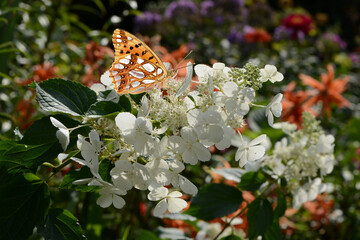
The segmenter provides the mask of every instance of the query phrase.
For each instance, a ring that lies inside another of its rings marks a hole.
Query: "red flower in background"
[[[287,16],[282,20],[281,25],[285,26],[287,28],[292,31],[291,35],[293,39],[297,38],[299,33],[301,34],[308,35],[310,31],[314,29],[314,23],[311,17],[307,15],[303,14],[291,14]]]
[[[54,66],[50,63],[48,62],[44,62],[44,63],[36,65],[33,67],[34,75],[33,77],[26,80],[17,80],[16,82],[22,86],[27,85],[33,82],[34,81],[38,83],[48,79],[51,78],[55,77],[58,70],[58,68]]]
[[[281,117],[286,121],[296,124],[300,129],[302,122],[302,113],[305,111],[312,113],[316,117],[317,113],[311,109],[311,105],[307,103],[307,101],[310,97],[309,93],[306,91],[300,91],[294,92],[296,86],[296,82],[292,82],[287,85],[285,90],[283,94],[284,98],[282,102],[282,107],[283,109]]]
[[[320,78],[321,82],[309,76],[304,74],[300,74],[299,77],[304,85],[308,85],[316,90],[311,92],[311,97],[307,103],[311,105],[321,102],[323,105],[322,110],[322,114],[328,117],[332,116],[331,115],[331,104],[334,103],[340,108],[346,107],[350,105],[350,102],[344,98],[341,94],[346,90],[348,81],[349,81],[349,76],[344,77],[335,79],[334,73],[334,69],[332,65],[328,63],[327,67],[328,73],[321,74]]]

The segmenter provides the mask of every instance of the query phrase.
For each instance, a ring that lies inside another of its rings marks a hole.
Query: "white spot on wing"
[[[131,56],[130,55],[126,55],[125,58],[127,59],[131,59]]]
[[[130,73],[128,74],[130,74],[136,78],[141,78],[139,79],[144,78],[145,74],[142,72],[137,71],[133,70],[132,70],[128,72]]]
[[[140,58],[138,58],[137,63],[140,64],[144,62],[144,60]]]
[[[115,75],[119,72],[116,71],[111,71],[112,75]]]
[[[116,37],[121,38],[121,36],[120,35],[116,35]]]
[[[153,66],[149,63],[144,64],[142,65],[146,71],[151,72],[153,72],[155,70],[154,66]]]
[[[117,81],[118,81],[122,78],[118,75],[117,75],[114,77],[116,82]]]
[[[126,58],[122,58],[124,59],[120,59],[119,61],[124,64],[129,64],[130,60]]]
[[[119,69],[123,69],[125,67],[121,64],[117,64],[116,63],[115,68]],[[122,60],[121,58],[120,62]],[[113,74],[114,76],[114,73]]]
[[[129,85],[128,84],[125,88],[125,90],[128,90],[129,89]]]
[[[122,42],[122,40],[120,39],[116,39],[117,42]]]
[[[158,68],[157,73],[157,75],[159,75],[164,71],[160,68]]]
[[[146,79],[142,81],[143,83],[148,84],[155,82],[155,81],[156,80]]]
[[[132,40],[132,38],[128,36],[127,38],[128,40]]]
[[[141,82],[137,81],[132,83],[131,84],[132,87],[136,87],[140,85],[140,83]]]

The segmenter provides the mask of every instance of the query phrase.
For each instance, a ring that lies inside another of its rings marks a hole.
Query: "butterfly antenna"
[[[192,50],[190,50],[188,54],[187,52],[187,55],[177,64],[173,70],[177,70],[183,68],[185,67],[177,68],[177,66],[179,66],[187,57],[188,59],[188,57],[192,52]]]

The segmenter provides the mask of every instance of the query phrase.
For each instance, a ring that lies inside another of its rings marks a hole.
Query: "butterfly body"
[[[109,71],[109,75],[113,82],[114,87],[117,92],[121,94],[129,93],[132,94],[136,94],[150,90],[154,88],[160,88],[165,86],[168,78],[173,75],[174,71],[168,71],[158,56],[143,42],[133,35],[123,30],[116,29],[113,34],[113,43],[115,50],[115,59]]]

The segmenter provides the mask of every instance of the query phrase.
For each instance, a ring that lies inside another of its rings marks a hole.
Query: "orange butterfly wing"
[[[115,50],[115,59],[110,69],[109,75],[113,82],[116,91],[121,94],[129,93],[132,94],[136,94],[147,91],[153,88],[162,87],[165,83],[165,81],[169,74],[165,66],[156,54],[143,42],[133,35],[123,30],[116,29],[113,34],[113,42]]]

